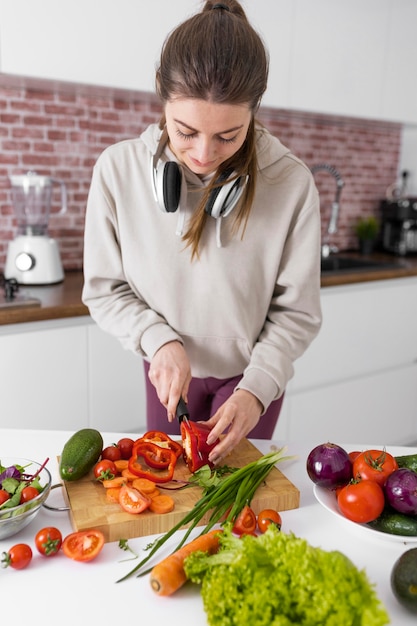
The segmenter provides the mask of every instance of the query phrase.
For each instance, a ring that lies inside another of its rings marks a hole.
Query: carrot
[[[128,468],[128,460],[122,459],[117,459],[119,460],[115,460],[114,463],[118,471],[121,473],[123,470]]]
[[[119,495],[121,488],[122,487],[113,487],[106,489],[106,500],[112,503],[119,503]]]
[[[138,478],[138,476],[137,475],[132,473],[128,468],[124,469],[123,469],[121,473],[123,477],[124,477],[129,480],[132,481]]]
[[[158,491],[158,495],[159,494],[159,490],[157,490],[157,489],[154,482],[146,478],[136,478],[136,479],[132,481],[132,486],[133,486],[140,491],[145,494],[152,494],[152,492]]]
[[[217,529],[199,536],[190,542],[184,545],[152,568],[150,576],[151,587],[158,595],[165,596],[171,595],[183,586],[187,579],[184,569],[184,561],[190,554],[196,551],[201,551],[213,554],[217,552],[219,548],[219,535],[222,531]]]
[[[172,497],[166,494],[161,495],[156,495],[155,497],[149,496],[151,499],[151,503],[149,508],[152,512],[160,514],[164,514],[172,511],[175,506],[175,502]]]
[[[116,477],[111,479],[107,479],[102,481],[102,485],[107,489],[111,488],[120,487],[124,485],[128,482],[126,478],[122,476],[118,476]]]

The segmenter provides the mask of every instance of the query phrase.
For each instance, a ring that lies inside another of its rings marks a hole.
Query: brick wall
[[[138,135],[150,123],[159,119],[160,106],[152,94],[126,92],[43,81],[25,80],[0,75],[0,272],[4,266],[9,241],[15,237],[15,224],[11,202],[9,176],[35,170],[38,174],[51,176],[66,183],[68,194],[68,211],[62,216],[53,215],[59,208],[59,187],[54,195],[54,203],[48,233],[59,242],[64,269],[69,270],[82,269],[83,232],[85,208],[93,164],[100,153],[105,147],[120,140]],[[262,108],[259,119],[310,167],[318,163],[328,163],[339,171],[345,184],[341,195],[339,229],[333,240],[342,250],[357,246],[351,227],[359,214],[378,213],[379,200],[384,196],[387,187],[396,180],[400,149],[401,125],[397,124]],[[327,225],[331,203],[335,192],[335,180],[326,172],[315,174],[321,197],[321,207],[324,231]]]

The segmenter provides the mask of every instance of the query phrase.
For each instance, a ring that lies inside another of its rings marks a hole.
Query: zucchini
[[[410,455],[399,456],[395,457],[395,458],[400,469],[401,468],[405,468],[410,469],[415,472],[417,472],[417,454],[412,454]]]
[[[100,457],[103,447],[103,439],[101,433],[95,429],[85,428],[74,433],[64,446],[60,459],[59,470],[61,478],[67,481],[75,481],[87,475]]]
[[[417,516],[405,515],[390,509],[385,509],[377,519],[366,524],[375,530],[389,534],[404,536],[417,536]]]

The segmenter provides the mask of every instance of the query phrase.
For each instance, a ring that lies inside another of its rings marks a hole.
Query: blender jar
[[[29,171],[26,175],[11,176],[10,179],[12,187],[12,200],[15,214],[17,221],[18,235],[46,236],[47,232],[52,200],[52,193],[54,184],[60,185],[61,191],[61,208],[56,214],[61,214],[65,212],[67,207],[67,193],[65,183],[54,179],[50,177],[37,175],[36,172]]]

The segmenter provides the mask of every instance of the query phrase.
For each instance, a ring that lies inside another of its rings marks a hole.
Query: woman
[[[177,27],[165,41],[156,75],[156,88],[164,109],[160,125],[151,125],[140,137],[111,146],[99,157],[93,174],[86,215],[83,300],[97,323],[144,359],[147,387],[147,427],[171,433],[179,433],[176,410],[181,397],[188,402],[191,419],[205,420],[211,428],[209,442],[224,434],[209,458],[218,465],[243,437],[271,438],[277,421],[285,388],[293,373],[293,363],[306,349],[320,329],[320,221],[318,195],[309,169],[254,119],[267,84],[268,58],[262,40],[250,25],[240,4],[234,0],[218,3],[207,1],[202,11]]]

